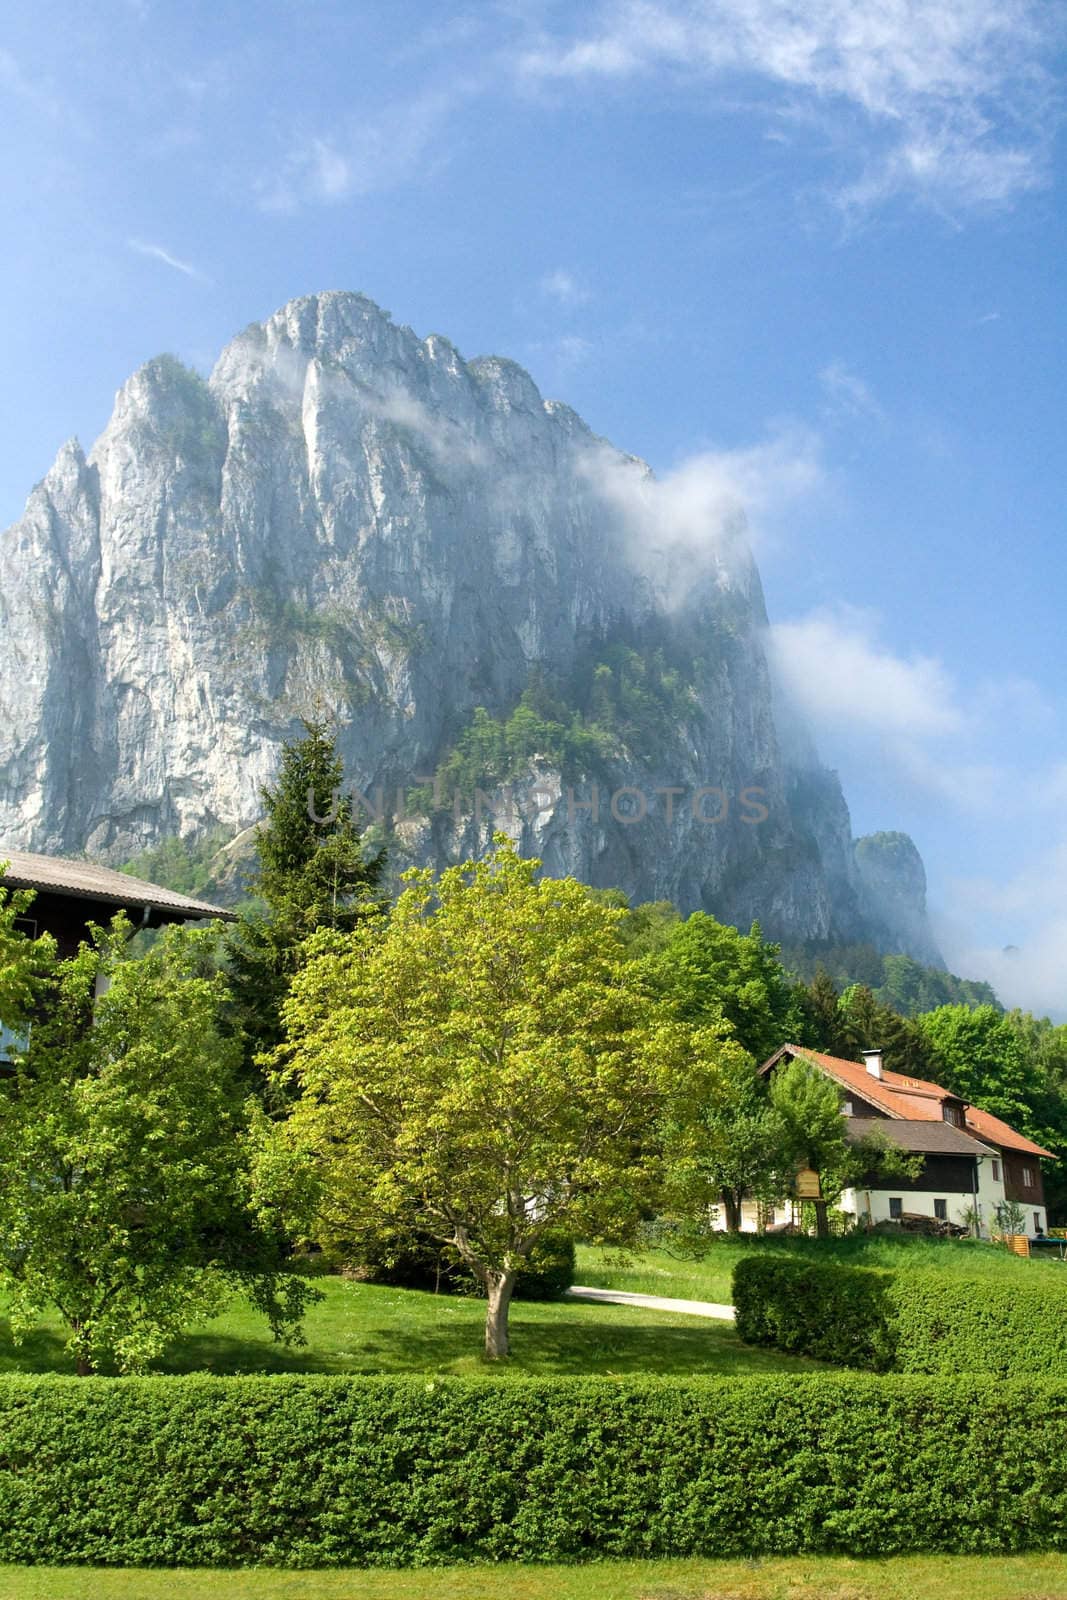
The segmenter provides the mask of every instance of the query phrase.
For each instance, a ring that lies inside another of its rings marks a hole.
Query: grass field
[[[1001,1247],[967,1241],[943,1241],[918,1238],[857,1235],[826,1241],[804,1238],[734,1241],[724,1237],[714,1240],[702,1261],[681,1259],[660,1249],[626,1255],[582,1245],[578,1248],[576,1281],[585,1285],[667,1296],[729,1303],[732,1297],[732,1271],[738,1260],[756,1250],[864,1266],[931,1269],[974,1276],[1021,1277],[1030,1274],[1055,1274],[1067,1289],[1067,1264],[1057,1260],[1017,1258]]]
[[[495,1567],[387,1573],[238,1571],[212,1572],[37,1568],[0,1568],[0,1600],[229,1600],[1067,1600],[1067,1558],[1059,1556],[999,1558],[904,1558],[878,1563],[808,1559],[761,1562],[608,1562],[582,1567]]]
[[[484,1301],[323,1278],[316,1281],[326,1298],[310,1310],[306,1322],[307,1346],[289,1349],[273,1342],[263,1318],[238,1301],[225,1314],[182,1337],[156,1366],[161,1372],[257,1372],[486,1374],[499,1377],[595,1374],[725,1375],[779,1371],[801,1372],[827,1369],[804,1359],[742,1346],[731,1325],[617,1306],[568,1302],[515,1302],[511,1315],[513,1357],[505,1364],[487,1362],[480,1356]],[[0,1321],[0,1372],[73,1372],[59,1321],[44,1322],[20,1347],[13,1344],[6,1323]]]

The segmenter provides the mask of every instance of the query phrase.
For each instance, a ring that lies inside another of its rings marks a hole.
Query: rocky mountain
[[[89,457],[71,440],[30,497],[23,518],[0,537],[0,845],[121,860],[170,835],[246,828],[258,817],[258,793],[305,714],[332,718],[350,778],[366,798],[396,862],[449,859],[478,850],[501,825],[558,871],[644,899],[664,898],[790,939],[866,938],[936,960],[926,923],[922,868],[911,844],[855,846],[841,789],[781,710],[767,665],[764,599],[739,516],[713,508],[699,525],[662,494],[644,464],[613,449],[507,359],[465,360],[445,337],[420,338],[359,294],[326,293],[299,299],[232,340],[207,381],[165,356],[131,376]]]

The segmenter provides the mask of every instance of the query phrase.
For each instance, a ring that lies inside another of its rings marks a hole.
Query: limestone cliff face
[[[527,373],[505,359],[464,360],[444,337],[419,338],[359,294],[327,293],[296,300],[231,342],[206,383],[166,356],[146,365],[119,392],[110,422],[88,457],[71,441],[0,543],[0,845],[122,859],[168,835],[223,827],[236,833],[257,818],[259,792],[304,714],[333,717],[351,781],[395,812],[395,791],[434,771],[480,707],[505,719],[534,678],[571,692],[620,641],[642,660],[668,662],[673,701],[653,729],[602,742],[595,759],[529,751],[510,773],[515,808],[492,819],[450,799],[428,819],[386,823],[395,859],[445,860],[480,847],[501,824],[554,870],[720,915],[792,939],[868,936],[871,874],[861,875],[837,778],[784,752],[763,642],[766,622],[760,584],[739,525],[718,526],[705,544],[677,536],[651,503],[648,469],[597,439],[570,409],[542,398]],[[898,883],[877,938],[917,952],[928,938],[921,901]]]

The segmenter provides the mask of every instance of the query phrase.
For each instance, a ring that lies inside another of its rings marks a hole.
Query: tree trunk
[[[509,1353],[508,1316],[516,1275],[512,1268],[504,1272],[488,1274],[486,1282],[488,1300],[485,1327],[485,1355],[491,1359],[505,1358]]]
[[[732,1234],[740,1233],[741,1225],[741,1204],[734,1192],[725,1189],[720,1192],[725,1215],[727,1233]]]
[[[830,1234],[828,1219],[828,1205],[826,1199],[815,1199],[813,1203],[815,1212],[816,1234],[817,1238],[828,1238]]]
[[[91,1376],[95,1374],[95,1366],[90,1356],[83,1352],[79,1352],[76,1358],[76,1374],[80,1377]],[[77,1337],[82,1331],[82,1323],[78,1320],[72,1320],[70,1325],[73,1334]]]

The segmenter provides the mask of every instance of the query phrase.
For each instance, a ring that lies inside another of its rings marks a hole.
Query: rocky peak
[[[550,866],[643,898],[669,898],[791,939],[866,936],[872,892],[908,898],[900,878],[855,857],[839,784],[810,757],[797,767],[774,700],[764,644],[764,601],[741,519],[665,500],[645,464],[596,438],[568,406],[544,399],[524,369],[499,356],[467,361],[444,336],[420,338],[362,295],[332,291],[294,300],[229,343],[207,381],[164,355],[129,378],[89,459],[71,442],[0,543],[0,625],[8,648],[0,672],[0,844],[122,859],[172,833],[246,829],[258,816],[258,794],[304,714],[332,716],[348,772],[362,793],[405,791],[436,772],[517,790],[516,836]],[[486,843],[493,821],[466,809],[469,789],[421,822],[384,820],[394,859],[443,859]]]

